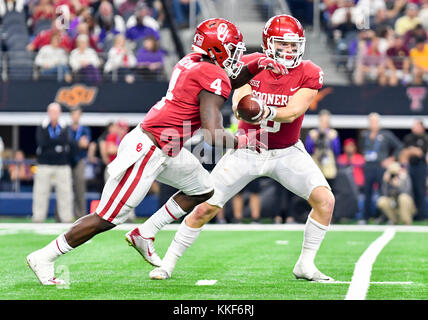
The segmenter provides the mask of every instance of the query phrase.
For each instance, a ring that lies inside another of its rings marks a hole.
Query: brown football
[[[243,120],[250,123],[254,122],[256,119],[260,117],[263,111],[263,104],[261,100],[249,94],[241,98],[238,104],[237,109],[238,114],[241,118]]]

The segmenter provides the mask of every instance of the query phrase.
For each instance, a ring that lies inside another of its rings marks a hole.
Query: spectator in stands
[[[142,24],[153,29],[154,30],[158,31],[160,28],[160,26],[156,19],[155,20],[152,16],[152,9],[144,2],[138,2],[135,9],[134,14],[129,17],[126,23],[126,28],[130,28],[134,26],[138,23],[138,20],[140,20]]]
[[[250,192],[249,203],[250,211],[251,213],[252,223],[259,223],[260,221],[261,204],[260,195],[261,190],[260,185],[260,179],[252,180],[243,190],[233,197],[233,223],[242,223],[244,207],[243,192],[248,191]]]
[[[149,27],[144,25],[142,19],[137,19],[136,23],[137,24],[132,27],[128,28],[126,31],[126,38],[130,40],[135,42],[137,44],[144,39],[149,36],[153,36],[155,39],[159,40],[160,38],[159,32]]]
[[[392,162],[387,168],[383,176],[383,180],[381,190],[381,195],[377,201],[377,206],[389,219],[390,223],[395,224],[402,222],[407,225],[411,225],[413,221],[413,216],[416,210],[414,202],[412,198],[412,187],[410,179],[405,168],[402,168],[398,162]]]
[[[349,16],[352,23],[357,24],[361,22],[362,15],[362,11],[356,7],[353,0],[342,0],[337,3],[339,7],[335,10],[331,16],[330,22],[333,29],[349,20]]]
[[[156,20],[159,24],[160,26],[164,26],[165,18],[165,12],[163,6],[163,2],[160,0],[153,0],[150,6],[151,6],[152,10],[152,15]]]
[[[359,9],[366,14],[368,14],[369,18],[370,25],[372,25],[373,20],[380,10],[386,10],[386,5],[384,0],[359,0],[356,6]]]
[[[24,12],[25,0],[0,0],[0,17],[2,17],[6,15],[9,12],[15,11],[16,12]]]
[[[409,50],[415,47],[417,39],[422,39],[425,41],[427,40],[427,36],[426,31],[422,25],[423,24],[418,24],[412,29],[406,32],[403,38],[404,46]]]
[[[358,46],[358,50],[357,61],[354,76],[356,85],[362,85],[365,81],[367,77],[372,80],[376,80],[381,85],[386,85],[385,68],[385,54],[381,52],[379,45],[381,40],[375,35],[374,31],[370,30],[366,32],[366,37],[359,41]]]
[[[119,15],[115,14],[113,5],[108,1],[102,1],[99,6],[98,11],[94,16],[97,27],[96,34],[98,37],[99,44],[102,46],[104,52],[108,52],[113,42],[113,39],[116,34],[125,32],[126,28],[124,19]]]
[[[418,119],[414,121],[414,122],[410,133],[405,136],[403,140],[405,158],[408,165],[408,169],[412,183],[414,198],[417,209],[417,219],[423,219],[427,217],[426,206],[426,191],[427,165],[428,139],[428,135],[425,131],[425,128],[422,120]]]
[[[385,0],[385,4],[386,4],[388,18],[392,20],[392,21],[396,21],[400,16],[404,15],[406,8],[406,7],[408,0]]]
[[[129,17],[133,15],[135,12],[138,4],[142,3],[146,4],[144,0],[125,0],[121,2],[121,3],[118,7],[118,12],[124,19],[126,24],[128,21]]]
[[[125,36],[123,34],[119,34],[115,36],[115,41],[113,47],[109,50],[107,62],[105,63],[104,70],[105,73],[109,73],[113,71],[116,71],[121,74],[125,74],[125,78],[128,81],[132,81],[133,76],[132,73],[132,69],[137,65],[137,60],[135,56],[132,51],[127,44]]]
[[[400,80],[403,85],[409,84],[412,78],[410,72],[410,64],[409,51],[404,45],[402,37],[398,35],[395,35],[394,40],[394,44],[387,50],[386,55],[387,55],[386,62],[386,78],[387,83],[391,86],[396,86]]]
[[[369,219],[372,215],[372,204],[373,188],[376,183],[379,189],[382,184],[382,178],[386,167],[397,159],[402,148],[402,144],[398,138],[389,130],[381,129],[380,122],[380,115],[377,113],[372,113],[368,114],[369,126],[368,130],[363,131],[361,135],[361,149],[365,159],[364,170],[365,183],[364,184],[364,218],[359,221],[360,224],[366,224]]]
[[[395,25],[395,31],[398,35],[402,36],[408,31],[415,28],[415,26],[421,23],[421,21],[419,17],[418,16],[418,7],[416,4],[412,3],[407,3],[406,8],[405,15],[397,19]]]
[[[93,49],[89,47],[89,39],[87,35],[78,35],[77,42],[77,48],[72,51],[70,55],[69,62],[73,72],[77,74],[79,80],[81,79],[92,82],[99,82],[101,79],[100,73],[98,69],[101,64],[101,62],[97,54]]]
[[[39,51],[36,56],[34,62],[36,66],[40,68],[40,73],[42,77],[47,76],[55,76],[58,81],[62,81],[71,82],[72,79],[68,65],[68,54],[64,49],[60,47],[60,36],[57,34],[52,34],[51,41],[50,45],[43,46]]]
[[[25,162],[25,153],[21,150],[16,150],[14,158],[14,163],[8,164],[8,170],[9,176],[13,186],[15,192],[20,191],[21,184],[31,185],[33,180],[33,172],[32,168],[30,164]],[[17,187],[15,190],[15,185]]]
[[[378,10],[372,22],[370,23],[371,29],[377,31],[380,29],[389,29],[393,30],[393,28],[394,24],[392,19],[388,16],[388,11],[385,9],[381,9],[379,10]]]
[[[424,80],[427,81],[426,76],[428,72],[428,45],[424,39],[417,39],[415,47],[410,50],[410,56],[413,67],[414,83],[417,85],[421,85]]]
[[[71,41],[66,32],[62,30],[57,28],[56,20],[52,20],[51,29],[41,31],[34,39],[31,43],[27,45],[27,51],[36,51],[40,50],[44,46],[50,44],[51,40],[52,34],[56,34],[60,36],[60,42],[59,46],[68,52],[72,49],[72,45]]]
[[[32,12],[32,27],[34,28],[39,20],[53,20],[55,17],[55,9],[52,3],[52,0],[40,0],[34,8]]]
[[[79,107],[75,109],[71,110],[71,117],[72,123],[68,130],[71,137],[75,142],[77,146],[76,151],[72,160],[72,176],[74,200],[74,214],[77,219],[87,214],[86,201],[86,179],[85,174],[87,154],[91,137],[91,132],[90,128],[80,124],[80,122],[82,111]]]
[[[341,152],[339,135],[335,129],[331,128],[330,119],[330,112],[324,109],[319,112],[318,117],[319,124],[318,127],[309,131],[306,137],[305,144],[306,149],[320,168],[324,175],[331,185],[337,175],[336,158]]]
[[[66,5],[68,8],[71,16],[73,16],[84,8],[89,6],[91,0],[55,0],[54,4],[55,6],[55,10],[59,10],[57,8],[61,6]]]
[[[423,27],[428,30],[428,0],[422,0],[421,3],[421,8],[419,11],[419,17],[422,22]]]
[[[95,35],[95,30],[96,24],[91,12],[91,8],[89,7],[83,7],[76,15],[74,18],[70,19],[70,22],[67,31],[70,37],[73,39],[77,36],[78,32],[78,26],[82,23],[86,23],[88,28],[89,34],[93,35],[96,39],[98,42],[98,35],[99,34]]]
[[[336,43],[336,55],[341,56],[348,56],[350,47],[350,45],[358,35],[358,30],[356,25],[352,19],[351,12],[347,10],[344,21],[336,25],[333,32],[333,36]],[[345,66],[347,58],[340,57],[340,61],[337,63]]]
[[[72,204],[72,182],[70,162],[73,142],[69,135],[68,128],[61,118],[61,106],[56,102],[49,104],[47,110],[48,118],[43,121],[42,125],[37,128],[36,136],[38,163],[36,172],[34,178],[33,201],[33,222],[44,222],[47,216],[51,187],[55,186],[57,208],[60,221],[69,223],[73,221]]]
[[[153,36],[148,36],[143,40],[143,44],[142,48],[138,52],[137,57],[137,61],[138,69],[144,74],[150,73],[155,74],[160,74],[164,69],[164,61],[165,51],[159,47],[159,41]]]
[[[72,40],[72,49],[75,49],[77,46],[77,37],[80,35],[87,35],[89,40],[89,46],[97,52],[99,53],[103,51],[98,47],[98,41],[97,37],[89,32],[89,27],[87,23],[85,22],[80,22],[76,29],[77,33]]]
[[[362,190],[364,185],[364,173],[363,169],[365,161],[363,155],[357,152],[357,145],[355,139],[351,138],[347,138],[343,144],[343,148],[344,152],[338,156],[337,161],[338,166],[342,168],[351,167],[352,169],[354,180],[359,189]]]

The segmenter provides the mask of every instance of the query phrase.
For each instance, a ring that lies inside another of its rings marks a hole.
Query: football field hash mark
[[[289,244],[288,240],[277,240],[274,242],[278,245],[287,245]]]
[[[205,285],[208,286],[215,285],[213,284],[217,283],[217,280],[198,280],[196,283],[196,285],[201,286]]]

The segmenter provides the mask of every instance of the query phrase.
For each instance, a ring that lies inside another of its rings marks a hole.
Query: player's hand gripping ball
[[[245,121],[252,124],[257,123],[262,119],[264,111],[264,102],[256,97],[255,97],[250,94],[241,98],[237,106],[237,112],[240,118]]]

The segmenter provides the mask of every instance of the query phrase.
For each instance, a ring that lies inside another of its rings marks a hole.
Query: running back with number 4
[[[142,128],[152,133],[155,137],[163,151],[168,153],[174,150],[180,150],[186,140],[190,138],[201,126],[200,112],[198,95],[202,89],[223,97],[227,99],[232,89],[230,80],[226,73],[216,65],[212,63],[201,61],[203,56],[199,53],[190,53],[178,62],[174,68],[171,77],[167,94],[155,105],[151,109],[146,116],[142,124]]]

